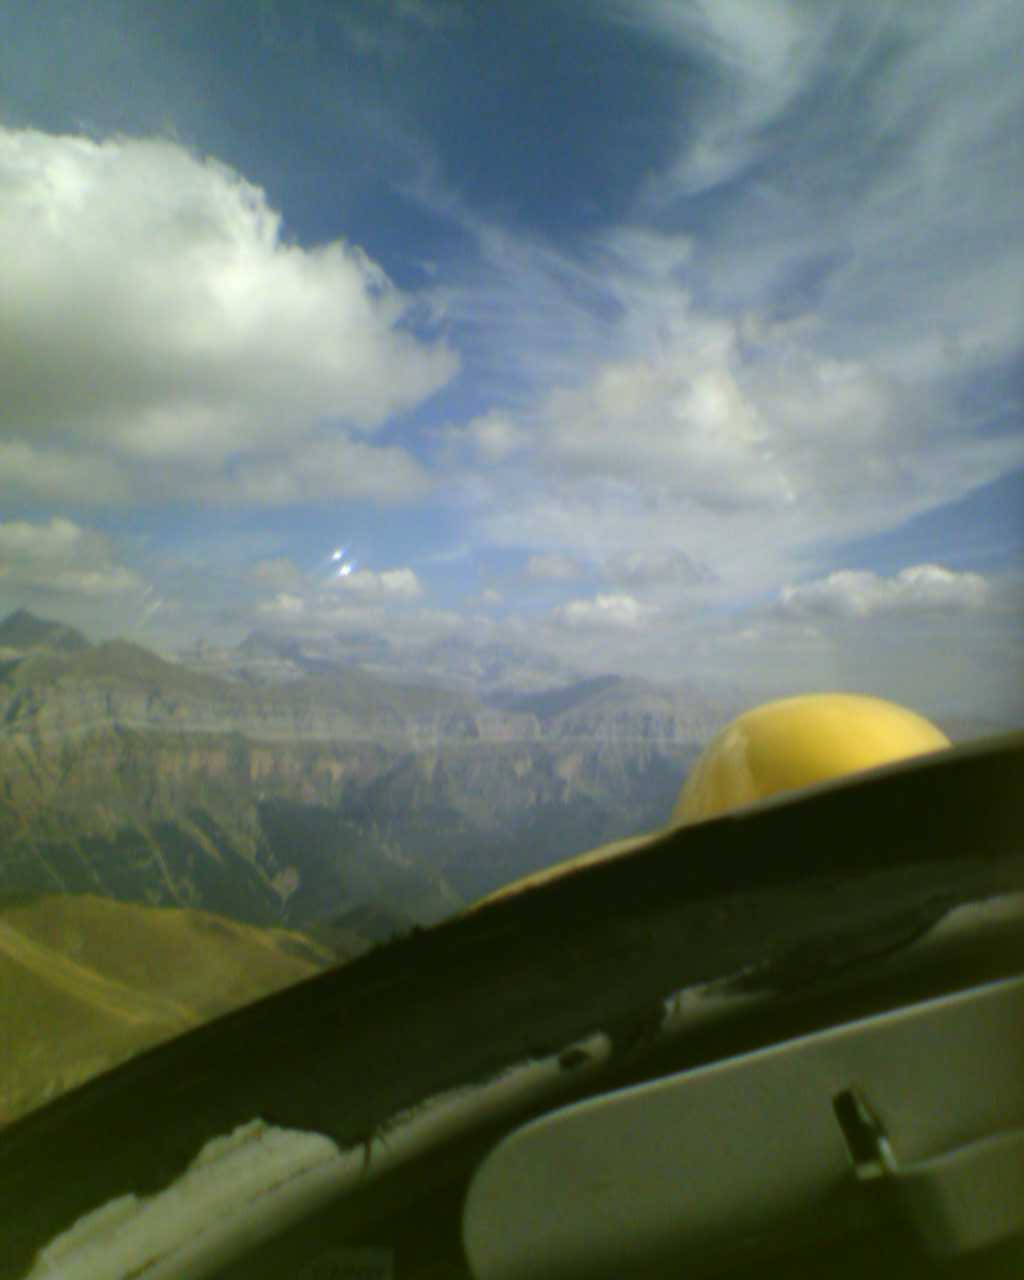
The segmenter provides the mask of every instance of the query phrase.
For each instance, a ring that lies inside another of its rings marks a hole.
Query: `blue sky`
[[[453,639],[531,645],[579,671],[624,670],[665,678],[726,677],[777,690],[843,684],[980,714],[1021,714],[1021,581],[1024,568],[1024,288],[1022,12],[1016,3],[803,3],[778,0],[438,3],[37,3],[0,12],[0,382],[0,608],[23,606],[170,650],[201,634],[227,644],[259,625],[345,650],[347,636],[377,635],[414,671],[418,649]]]

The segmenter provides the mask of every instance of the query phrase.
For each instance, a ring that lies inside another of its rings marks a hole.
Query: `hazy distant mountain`
[[[277,678],[300,678],[305,675],[328,674],[352,664],[340,663],[337,657],[313,651],[299,640],[275,635],[265,631],[252,631],[244,641],[229,652],[231,659],[231,675],[257,683],[265,683]]]
[[[300,658],[302,650],[300,642],[289,638],[277,636],[269,632],[257,630],[252,632],[235,648],[235,653],[241,657],[261,659],[272,658],[294,660]]]
[[[676,792],[700,741],[717,725],[708,706],[694,695],[618,679],[586,682],[537,702],[496,707],[451,690],[391,684],[350,665],[261,688],[204,674],[119,640],[66,655],[33,650],[0,672],[0,889],[102,893],[121,900],[201,907],[255,922],[306,925],[364,908],[425,922],[525,871],[666,820]]]
[[[379,637],[358,633],[346,633],[320,639],[287,637],[256,629],[234,648],[213,648],[202,643],[179,653],[180,663],[198,672],[257,685],[285,683],[310,675],[327,675],[356,667],[389,683],[446,689],[490,701],[493,696],[527,694],[559,688],[581,679],[580,672],[555,658],[519,644],[481,644],[455,636],[427,644],[396,648]]]
[[[0,651],[9,650],[19,654],[40,650],[69,654],[89,648],[89,643],[83,635],[75,629],[62,623],[41,619],[24,609],[19,609],[0,621]]]
[[[616,690],[625,682],[623,677],[615,675],[606,675],[578,680],[570,684],[536,692],[524,693],[507,692],[493,694],[489,700],[491,704],[507,710],[516,710],[533,714],[543,721],[548,721],[593,699],[600,698],[607,690]]]
[[[738,695],[707,696],[691,685],[665,685],[634,678],[610,675],[582,680],[568,686],[535,694],[498,697],[491,702],[509,711],[536,716],[546,739],[588,739],[601,741],[692,742],[705,740],[724,722],[750,704]]]
[[[429,644],[412,648],[401,657],[411,678],[465,691],[487,700],[499,694],[525,694],[546,691],[578,681],[581,677],[580,672],[557,658],[520,644],[479,643],[458,637],[449,637]]]
[[[254,632],[241,645],[233,647],[214,647],[203,641],[178,652],[173,660],[190,671],[220,679],[260,686],[289,683],[302,678],[308,673],[300,658],[297,647],[264,633]]]
[[[119,639],[66,655],[34,650],[0,674],[0,712],[6,732],[79,731],[100,723],[127,729],[241,734],[259,740],[348,742],[417,749],[462,743],[626,739],[661,743],[703,740],[733,707],[704,697],[695,690],[612,676],[579,682],[567,688],[496,700],[489,705],[456,691],[384,681],[355,666],[332,666],[329,671],[278,687],[252,688],[166,660],[137,645]]]
[[[68,656],[34,650],[0,677],[0,706],[8,731],[22,725],[39,729],[79,730],[94,723],[114,723],[125,728],[241,733],[264,739],[398,740],[410,746],[436,739],[451,730],[460,735],[467,717],[494,721],[494,714],[460,695],[434,689],[391,685],[351,666],[282,686],[255,689],[170,662],[135,644],[118,639]]]

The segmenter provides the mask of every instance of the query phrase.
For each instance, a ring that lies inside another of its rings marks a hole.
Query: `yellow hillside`
[[[330,954],[300,934],[245,925],[203,911],[146,907],[83,895],[42,897],[8,905],[0,911],[0,1121],[6,1123],[57,1094],[137,1052],[213,1016],[306,977],[331,963]]]

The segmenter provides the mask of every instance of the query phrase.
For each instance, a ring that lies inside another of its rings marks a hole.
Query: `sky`
[[[0,611],[21,607],[169,652],[200,639],[230,645],[258,628],[356,655],[372,641],[414,669],[424,646],[522,644],[577,671],[730,681],[769,693],[836,687],[880,693],[933,712],[1024,719],[1024,146],[1023,8],[1013,0],[530,0],[482,5],[445,0],[136,3],[18,0],[0,8]]]

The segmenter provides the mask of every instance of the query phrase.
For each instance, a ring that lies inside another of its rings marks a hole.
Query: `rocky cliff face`
[[[129,901],[205,908],[253,922],[308,925],[373,901],[413,919],[432,920],[511,878],[586,848],[663,822],[699,742],[725,717],[693,696],[629,681],[586,682],[562,691],[489,707],[461,693],[391,685],[350,667],[261,689],[193,672],[132,645],[119,642],[66,653],[34,649],[0,668],[0,891],[95,892]]]

